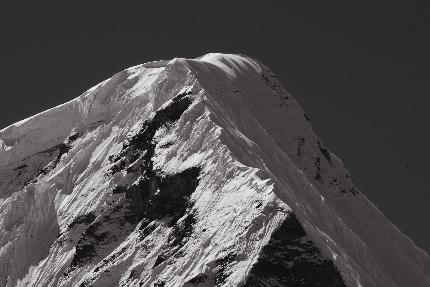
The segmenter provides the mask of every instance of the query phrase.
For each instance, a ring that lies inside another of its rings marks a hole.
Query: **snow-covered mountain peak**
[[[246,56],[212,53],[196,59],[177,58],[169,61],[156,61],[132,67],[95,86],[76,99],[0,130],[0,286],[399,286],[429,286],[430,258],[380,213],[357,188],[340,160],[328,150],[313,131],[308,118],[299,105],[264,65]]]
[[[254,60],[246,56],[231,54],[211,53],[205,55],[201,57],[196,60],[191,60],[191,62],[195,62],[199,63],[202,67],[198,70],[201,71],[204,66],[211,65],[215,66],[226,74],[231,76],[233,78],[237,78],[241,75],[246,74],[250,74],[252,75],[261,73],[261,68],[259,64]]]

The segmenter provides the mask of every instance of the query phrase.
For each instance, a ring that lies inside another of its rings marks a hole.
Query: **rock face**
[[[325,148],[312,129],[309,120],[301,108],[264,65],[248,57],[236,55],[209,54],[197,59],[178,59],[148,63],[125,70],[87,91],[77,99],[20,122],[0,131],[0,286],[334,286],[360,286],[421,287],[430,286],[430,257],[392,224],[360,193],[340,160]]]

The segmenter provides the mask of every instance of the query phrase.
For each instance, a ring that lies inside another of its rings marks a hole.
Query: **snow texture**
[[[152,62],[127,69],[92,88],[76,99],[0,130],[0,286],[347,286],[351,287],[370,286],[410,287],[430,286],[430,258],[381,214],[356,187],[341,161],[325,147],[315,134],[305,113],[291,95],[287,93],[266,66],[246,56],[213,53],[199,58]]]

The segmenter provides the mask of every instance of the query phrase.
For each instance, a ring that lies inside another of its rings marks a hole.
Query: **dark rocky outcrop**
[[[155,150],[156,144],[153,140],[157,130],[163,126],[170,128],[192,102],[188,92],[177,96],[165,107],[156,112],[154,116],[145,122],[139,132],[127,140],[119,154],[110,158],[112,165],[111,174],[123,170],[132,175],[137,179],[135,183],[129,186],[118,186],[114,188],[110,197],[107,201],[113,203],[86,227],[77,244],[75,255],[71,263],[69,270],[89,263],[98,264],[95,273],[114,259],[111,254],[124,238],[134,231],[140,232],[138,237],[142,240],[147,236],[162,222],[172,228],[167,245],[163,249],[155,265],[164,261],[166,257],[176,253],[183,245],[192,232],[195,214],[192,210],[193,202],[189,199],[199,184],[200,167],[192,167],[176,174],[163,175],[154,169],[152,160]],[[83,218],[76,223],[89,222],[86,218]],[[177,222],[182,218],[182,222]]]
[[[323,257],[319,249],[306,237],[306,233],[293,213],[290,213],[280,227],[273,233],[269,242],[263,249],[256,264],[252,268],[244,285],[245,287],[264,286],[285,286],[294,287],[298,286],[309,287],[344,287],[346,286],[338,270],[330,259]]]

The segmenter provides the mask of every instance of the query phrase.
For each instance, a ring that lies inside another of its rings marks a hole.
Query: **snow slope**
[[[87,91],[77,99],[0,130],[0,286],[394,286],[430,286],[430,258],[381,214],[357,188],[340,160],[325,148],[314,132],[303,110],[263,64],[246,56],[218,54],[209,54],[196,59],[178,59],[147,63],[123,71]]]

